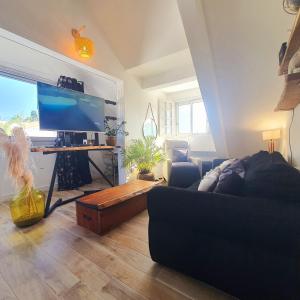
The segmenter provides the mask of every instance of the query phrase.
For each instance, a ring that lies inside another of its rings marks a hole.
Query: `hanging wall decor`
[[[147,109],[145,118],[142,129],[144,138],[149,137],[157,138],[157,126],[153,112],[152,108],[151,103],[149,103]]]

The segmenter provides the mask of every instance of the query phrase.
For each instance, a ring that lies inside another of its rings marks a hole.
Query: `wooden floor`
[[[8,205],[0,203],[0,299],[44,300],[51,299],[145,299],[165,300],[172,299],[233,299],[223,293],[204,284],[153,262],[149,256],[147,228],[148,224],[148,216],[146,211],[102,237],[77,226],[75,216],[75,204],[71,203],[57,209],[50,217],[31,227],[24,229],[18,229],[11,222]],[[64,194],[72,197],[72,191]]]

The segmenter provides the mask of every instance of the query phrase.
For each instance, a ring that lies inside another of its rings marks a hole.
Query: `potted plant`
[[[147,137],[144,139],[138,139],[132,140],[131,144],[125,149],[124,154],[124,166],[128,168],[137,168],[138,172],[138,179],[146,180],[150,181],[154,181],[154,174],[151,172],[154,166],[165,160],[165,155],[161,148],[155,144],[155,138],[151,137]]]
[[[107,138],[106,139],[106,144],[109,146],[116,146],[117,139],[117,135],[122,135],[126,136],[129,134],[126,130],[125,132],[125,126],[126,122],[124,121],[120,122],[122,123],[117,123],[117,121],[114,125],[112,121],[110,124],[107,120],[104,121],[105,125],[105,134]]]

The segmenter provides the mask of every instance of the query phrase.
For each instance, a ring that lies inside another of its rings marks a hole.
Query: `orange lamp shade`
[[[80,55],[80,57],[86,58],[90,58],[93,56],[94,52],[94,44],[92,40],[88,38],[80,36],[80,31],[81,31],[86,27],[84,26],[79,29],[80,30],[74,29],[72,29],[72,34],[74,38],[76,52]]]
[[[88,38],[82,37],[79,37],[75,38],[75,48],[81,57],[85,58],[89,58],[93,56],[94,52],[94,44],[92,40]]]

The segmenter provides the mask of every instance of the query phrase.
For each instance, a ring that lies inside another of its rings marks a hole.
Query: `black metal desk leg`
[[[52,174],[51,181],[48,193],[47,198],[45,209],[45,213],[44,217],[47,217],[49,213],[49,210],[53,193],[54,186],[57,172],[58,155],[57,153],[54,166]]]
[[[90,157],[88,157],[89,161],[94,167],[102,176],[109,184],[109,185],[113,187],[114,185],[107,177],[94,162]]]

